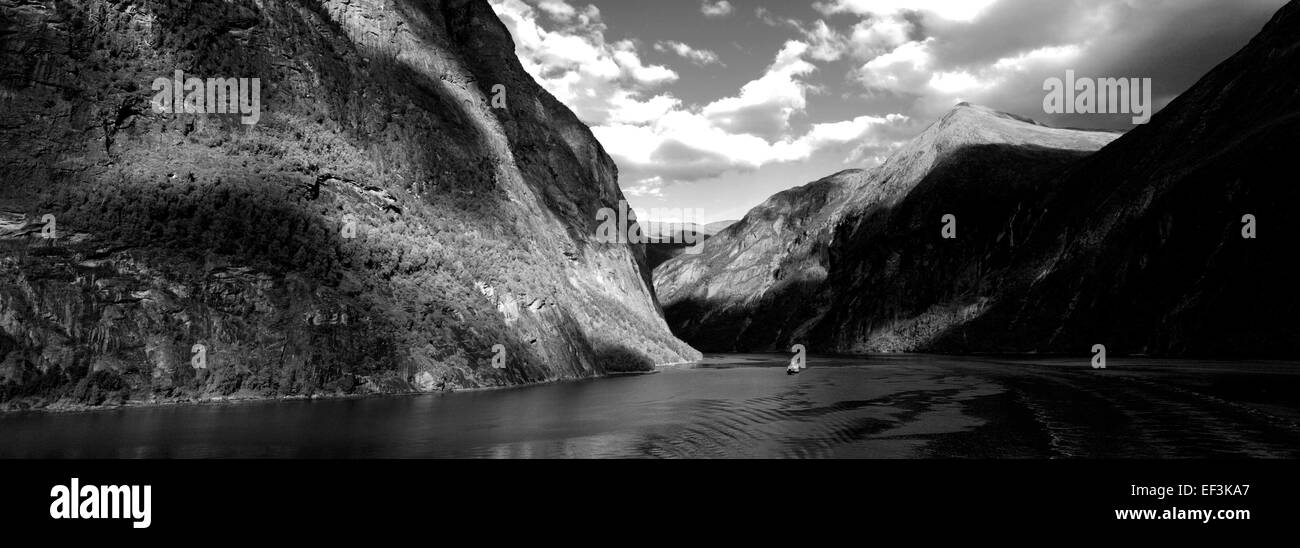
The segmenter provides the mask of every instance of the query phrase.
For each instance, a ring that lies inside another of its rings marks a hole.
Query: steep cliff
[[[0,1],[0,266],[0,406],[420,391],[519,384],[637,370],[699,356],[670,334],[657,308],[642,247],[595,243],[596,211],[621,201],[616,167],[582,122],[529,78],[515,57],[511,36],[482,0],[235,0],[224,2],[142,0]],[[261,119],[247,126],[239,114],[175,114],[155,111],[152,83],[180,71],[198,78],[258,78]]]

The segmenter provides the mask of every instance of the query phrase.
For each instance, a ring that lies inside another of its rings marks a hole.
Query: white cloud
[[[837,60],[851,47],[848,38],[834,30],[824,20],[818,20],[806,29],[801,29],[805,38],[810,44],[809,56],[815,60],[828,62]]]
[[[663,177],[656,176],[638,181],[635,185],[625,187],[623,190],[625,195],[636,198],[653,197],[659,198],[663,196]]]
[[[595,134],[617,159],[621,169],[634,173],[655,173],[668,180],[687,181],[717,177],[729,171],[755,170],[771,163],[804,161],[821,151],[847,146],[854,151],[845,157],[845,161],[856,161],[860,151],[867,148],[888,146],[889,140],[876,131],[891,126],[900,126],[908,122],[908,117],[892,114],[884,117],[862,116],[847,121],[815,124],[805,134],[770,141],[753,135],[730,132],[712,123],[705,116],[683,111],[676,111],[653,123],[644,125],[622,124],[592,128]]]
[[[992,68],[1002,71],[1026,72],[1045,66],[1049,68],[1062,67],[1072,64],[1077,60],[1083,52],[1083,48],[1079,45],[1071,44],[1063,46],[1048,46],[1035,49],[1013,57],[1002,58],[993,63]]]
[[[790,20],[785,23],[797,29],[810,45],[809,57],[816,61],[829,62],[838,60],[846,55],[861,60],[867,60],[888,52],[912,40],[910,36],[914,30],[913,24],[900,15],[874,16],[862,19],[845,32],[841,32],[832,27],[824,20],[818,20],[809,25],[804,25],[796,21]],[[774,26],[781,22],[773,20]]]
[[[668,94],[661,94],[645,99],[640,98],[640,94],[621,89],[615,91],[609,98],[609,115],[607,123],[622,124],[646,124],[658,119],[681,107],[681,101]]]
[[[645,86],[652,87],[671,82],[677,80],[678,76],[673,70],[657,65],[647,66],[643,65],[636,50],[636,44],[629,40],[616,42],[612,47],[613,51],[612,56],[621,69],[623,76]]]
[[[860,161],[862,152],[872,147],[888,146],[887,140],[873,136],[873,131],[877,126],[900,125],[908,122],[908,117],[896,113],[884,117],[862,116],[847,121],[816,124],[803,136],[796,140],[779,143],[774,147],[777,156],[790,161],[808,158],[817,151],[842,144],[853,144],[854,151],[845,159],[845,163]]]
[[[731,3],[726,0],[719,0],[712,2],[708,0],[704,0],[701,6],[701,13],[708,17],[724,17],[733,13],[734,9]]]
[[[983,104],[1009,97],[1010,90],[1027,90],[1029,94],[1041,93],[1041,73],[1061,71],[1077,62],[1084,49],[1078,45],[1048,46],[983,63],[963,67],[943,68],[936,52],[937,38],[931,37],[924,40],[907,42],[864,63],[854,74],[867,91],[883,91],[915,98],[912,114],[935,119],[957,102],[966,101]]]
[[[915,41],[906,43],[886,53],[873,58],[864,64],[858,72],[858,79],[869,89],[882,89],[896,92],[911,93],[918,93],[930,81],[932,57],[930,50],[933,38],[922,41]]]
[[[968,22],[973,20],[997,0],[831,0],[813,5],[824,14],[848,13],[879,16],[896,15],[908,12],[920,12],[947,20]]]
[[[732,132],[752,134],[768,138],[775,138],[788,131],[790,118],[794,113],[805,109],[807,84],[799,78],[815,70],[814,66],[802,58],[809,48],[805,42],[791,41],[785,44],[773,63],[763,76],[744,85],[737,96],[721,99],[703,107],[703,114],[715,124]]]
[[[558,0],[541,0],[537,9],[521,0],[491,0],[491,5],[510,31],[516,43],[516,53],[525,69],[546,89],[577,113],[580,118],[590,124],[643,120],[670,107],[673,100],[659,95],[645,98],[653,89],[679,79],[675,71],[660,65],[647,65],[640,58],[635,43],[626,40],[610,44],[606,42],[599,10],[593,6],[580,9]],[[565,20],[562,28],[547,30],[539,19],[538,8],[552,18]]]
[[[900,16],[890,16],[886,17],[875,17],[861,20],[852,28],[850,40],[854,54],[859,58],[869,58],[891,50],[909,41],[909,37],[913,29],[913,24]]]
[[[541,0],[538,4],[538,8],[545,12],[553,19],[559,21],[570,21],[578,12],[563,0]]]
[[[672,52],[698,65],[703,66],[714,64],[722,65],[721,61],[716,53],[712,51],[704,49],[697,49],[685,43],[676,41],[661,41],[656,43],[654,47],[657,51],[664,52]]]

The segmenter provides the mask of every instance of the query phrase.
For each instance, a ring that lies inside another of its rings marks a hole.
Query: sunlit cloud
[[[701,5],[701,13],[708,17],[726,17],[734,12],[734,8],[730,2],[726,0],[709,1],[705,0]]]

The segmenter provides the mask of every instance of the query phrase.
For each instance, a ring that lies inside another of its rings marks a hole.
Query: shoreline
[[[112,405],[94,405],[54,402],[45,406],[17,409],[6,407],[0,408],[0,418],[23,414],[66,414],[120,411],[134,409],[179,407],[188,406],[230,406],[250,404],[356,400],[388,398],[431,396],[524,389],[558,384],[583,382],[614,378],[651,375],[660,373],[657,365],[655,370],[640,372],[616,372],[588,377],[555,379],[512,385],[462,388],[425,392],[379,392],[359,394],[344,394],[328,393],[308,395],[270,396],[224,396],[194,399],[132,400]]]
[[[374,398],[411,397],[524,389],[549,385],[658,374],[666,370],[686,369],[702,364],[711,356],[761,356],[785,359],[789,353],[771,352],[746,352],[742,353],[706,353],[701,360],[658,364],[650,371],[610,372],[595,376],[553,379],[512,385],[463,388],[435,391],[381,392],[348,394],[326,393],[307,395],[269,396],[223,396],[193,399],[133,400],[111,405],[94,405],[54,402],[40,407],[14,408],[6,404],[0,408],[0,418],[29,413],[49,413],[53,414],[115,411],[143,408],[157,408],[179,406],[212,406],[283,402],[357,400]],[[998,363],[1010,366],[1028,364],[1050,365],[1052,361],[1069,360],[1087,360],[1086,356],[1061,354],[1007,354],[874,353],[870,354],[809,354],[815,358],[848,359],[864,359],[909,356],[929,356],[948,359],[968,359]],[[1300,361],[1269,358],[1234,359],[1230,358],[1197,358],[1129,355],[1111,357],[1112,360],[1136,359],[1155,363],[1186,360],[1219,364],[1300,366]]]

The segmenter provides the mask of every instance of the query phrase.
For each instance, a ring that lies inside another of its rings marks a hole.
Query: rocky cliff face
[[[506,29],[482,0],[235,0],[224,2],[132,0],[0,1],[0,316],[0,406],[420,391],[506,385],[591,376],[698,358],[698,353],[672,336],[660,315],[642,248],[595,243],[596,210],[618,204],[617,169],[585,126],[524,73]],[[177,71],[199,78],[259,78],[261,110],[257,125],[244,125],[239,114],[173,114],[154,111],[152,83]]]
[[[843,228],[867,221],[870,230],[877,230],[881,219],[894,214],[902,202],[929,192],[925,179],[941,166],[958,165],[949,169],[963,179],[971,211],[983,211],[983,203],[1000,212],[1005,205],[999,201],[1033,173],[1070,162],[1116,138],[1115,134],[1056,129],[982,107],[962,103],[872,171],[849,170],[777,195],[747,214],[746,218],[709,241],[700,255],[679,257],[655,269],[655,282],[671,324],[679,335],[701,348],[712,350],[785,350],[795,343],[823,339],[816,329],[823,317],[839,302],[855,308],[863,303],[854,295],[843,294],[843,287],[827,283],[834,270],[841,268],[844,250],[860,250],[887,259],[883,269],[897,271],[907,251],[889,248],[874,234],[845,233]],[[1004,152],[1018,164],[1002,166],[982,159],[970,165],[972,149]],[[912,218],[917,230],[938,236],[942,212],[932,218]],[[869,280],[872,272],[856,272]]]
[[[1287,174],[1300,141],[1300,1],[1284,7],[1248,46],[1214,70],[1152,120],[1088,156],[1113,136],[1066,133],[961,106],[877,170],[850,177],[864,177],[864,183],[823,181],[790,195],[813,194],[796,205],[780,206],[790,198],[780,195],[707,245],[701,258],[681,257],[658,268],[657,281],[671,325],[686,339],[703,348],[785,350],[795,342],[821,352],[878,352],[882,351],[1086,353],[1101,343],[1111,352],[1167,355],[1295,357],[1300,354],[1300,293],[1291,266],[1300,226],[1290,221],[1290,210],[1300,199],[1300,191]],[[944,215],[955,218],[955,238],[943,239]],[[772,229],[752,227],[760,219],[774,219]],[[775,227],[813,226],[781,235]],[[1253,220],[1253,238],[1246,237],[1246,220]],[[726,289],[734,284],[749,284],[749,289]],[[793,220],[770,212],[789,212]]]

